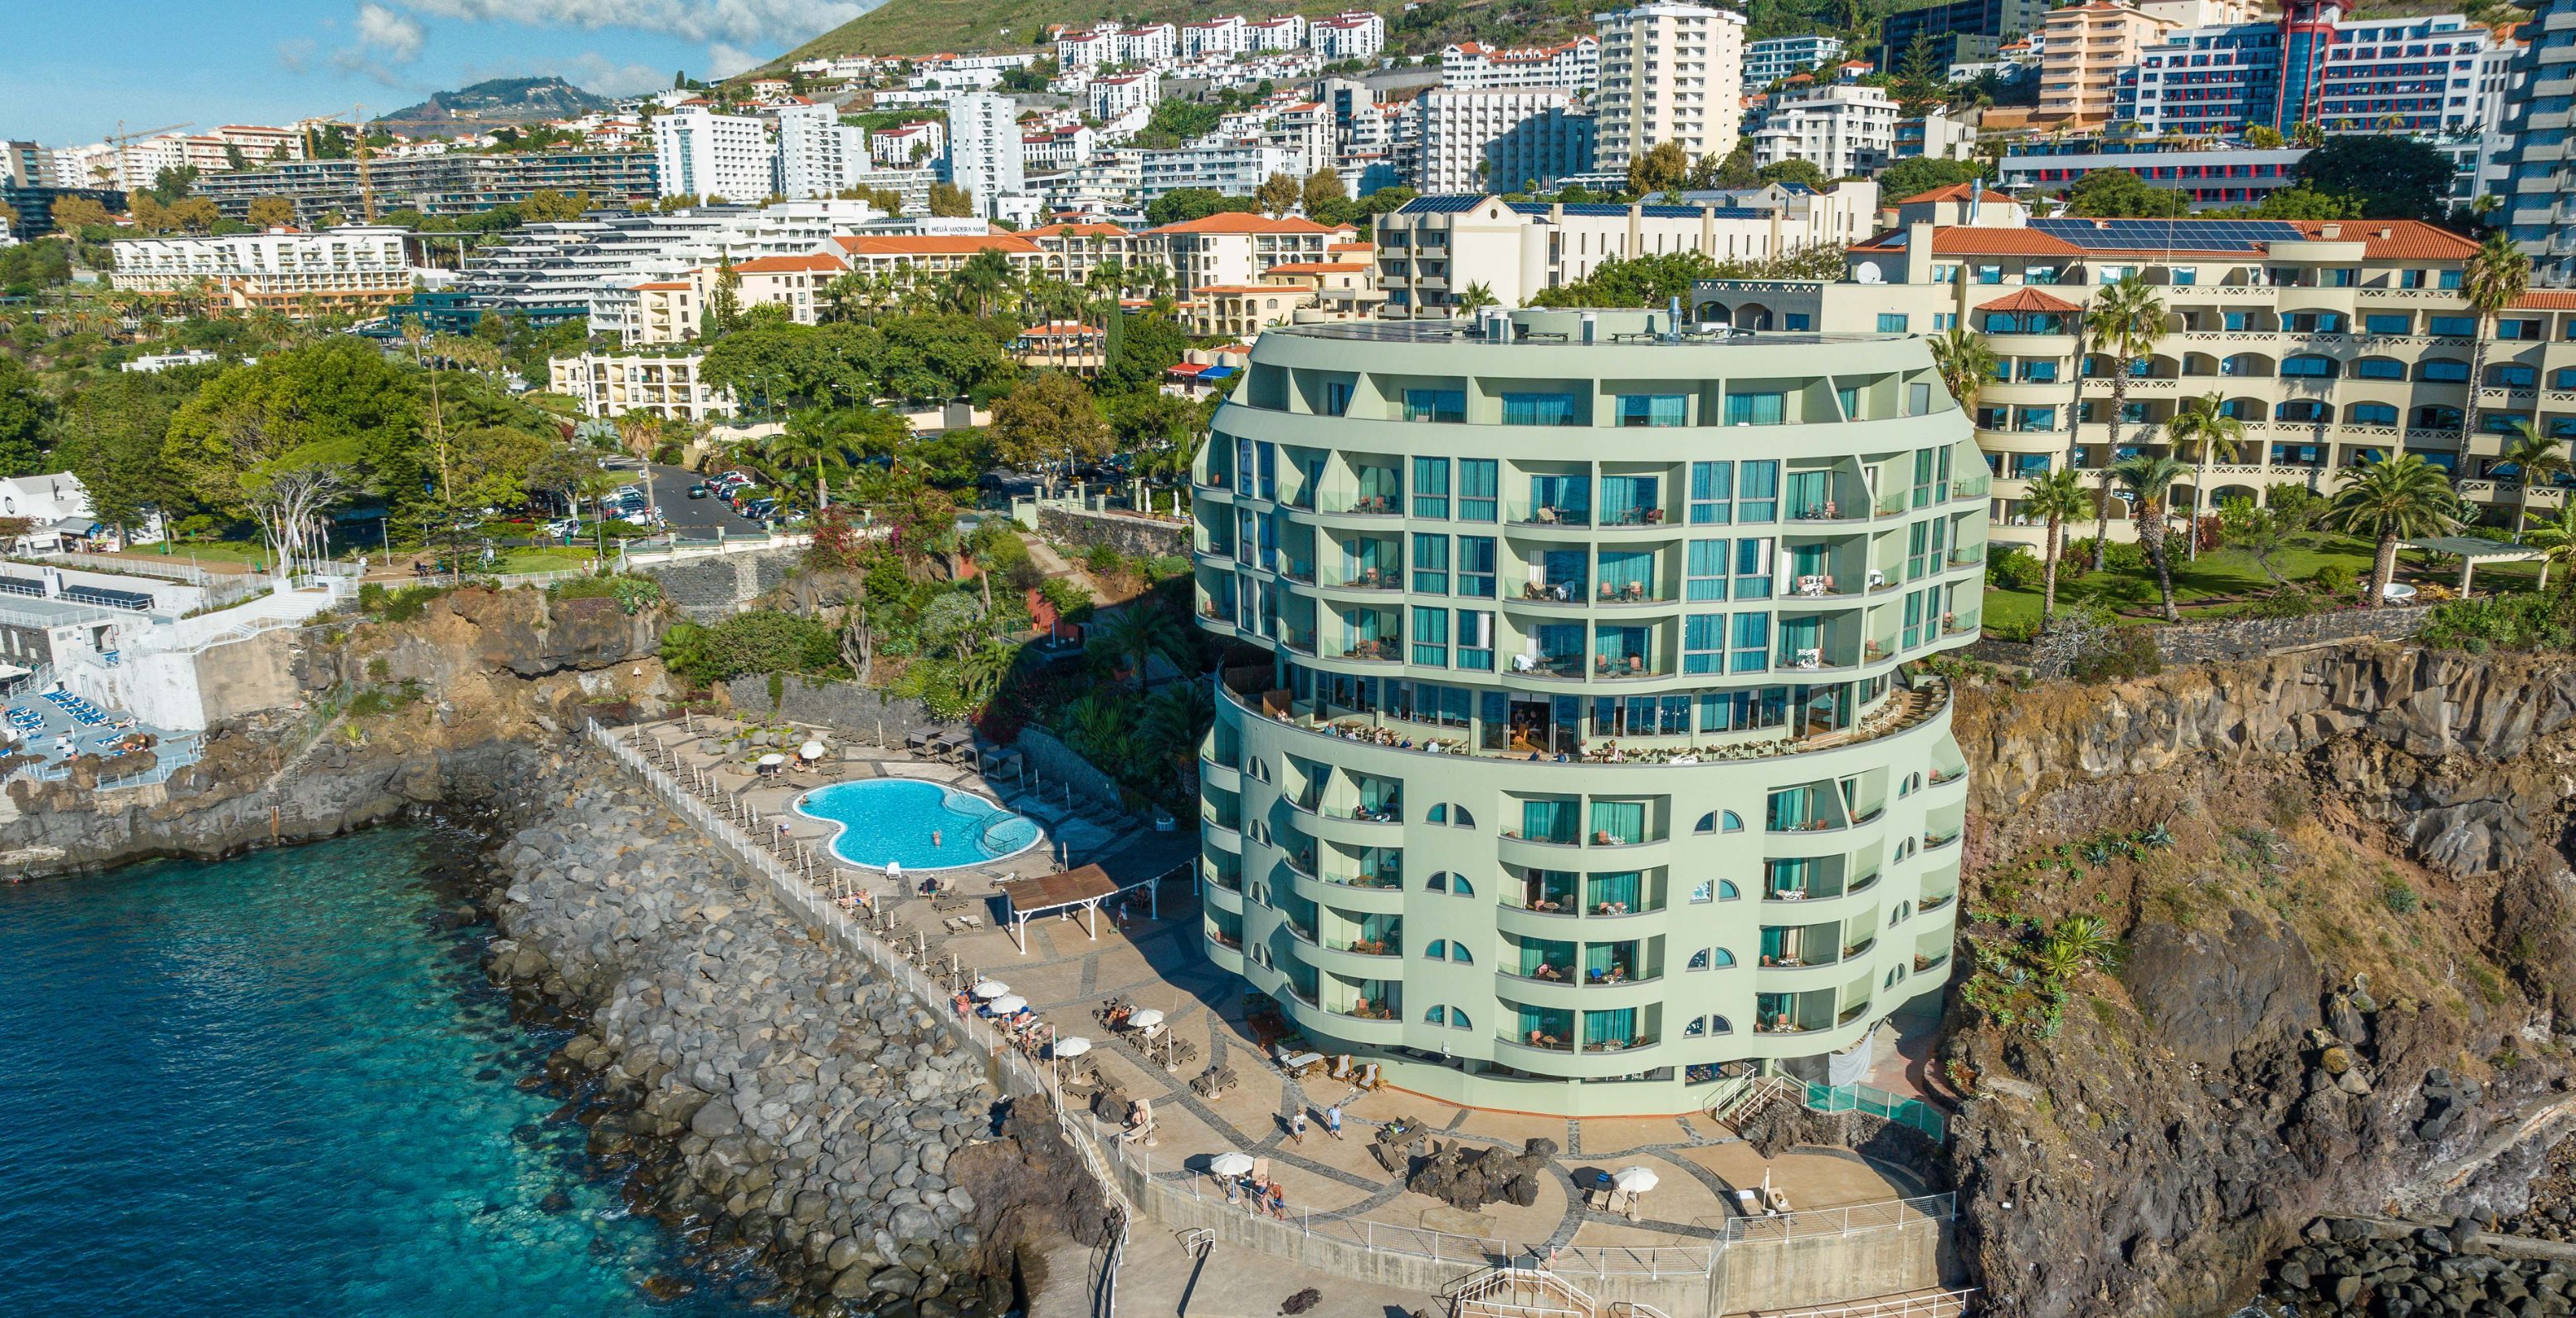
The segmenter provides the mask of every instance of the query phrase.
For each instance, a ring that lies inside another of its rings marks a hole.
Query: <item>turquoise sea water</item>
[[[293,1315],[540,1318],[649,1313],[703,1318],[747,1312],[740,1298],[712,1284],[677,1301],[648,1300],[638,1282],[679,1273],[676,1243],[654,1223],[625,1214],[613,1183],[586,1163],[579,1124],[547,1120],[560,1100],[514,1088],[563,1037],[514,1027],[478,969],[484,929],[446,927],[460,902],[432,878],[434,861],[472,843],[458,834],[394,830],[212,864],[152,863],[89,879],[0,887],[0,1262],[0,1314]]]
[[[835,853],[850,863],[881,869],[891,860],[912,872],[978,864],[1022,851],[1039,841],[1040,831],[1034,820],[999,807],[981,796],[914,779],[869,779],[824,786],[797,799],[798,812],[841,825],[831,845]]]

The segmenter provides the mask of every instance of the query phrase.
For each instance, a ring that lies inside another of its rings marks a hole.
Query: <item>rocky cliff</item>
[[[1934,1079],[1964,1097],[1951,1154],[1962,1189],[1963,1240],[1998,1315],[2221,1313],[2251,1294],[2266,1262],[2321,1211],[2487,1212],[2517,1207],[2530,1173],[2575,1113],[2565,1036],[2576,1024],[2567,841],[2576,726],[2576,664],[2523,656],[2465,656],[2390,645],[2367,645],[2185,670],[2117,687],[1966,688],[1955,729],[1975,773],[1958,977]],[[2086,920],[2118,943],[2084,956]]]
[[[152,855],[214,856],[254,846],[331,836],[443,800],[485,800],[516,777],[514,759],[529,747],[571,736],[585,707],[659,698],[667,691],[655,653],[665,621],[655,613],[628,618],[609,599],[552,601],[539,591],[468,589],[432,600],[418,617],[399,623],[327,620],[302,630],[285,649],[302,701],[209,731],[200,760],[157,785],[97,792],[104,765],[83,761],[64,782],[12,781],[0,799],[0,877],[20,879],[96,869]]]

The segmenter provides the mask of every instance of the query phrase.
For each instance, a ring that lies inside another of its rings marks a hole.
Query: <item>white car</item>
[[[544,534],[550,538],[564,538],[577,536],[581,533],[582,525],[578,518],[561,518],[545,523]]]

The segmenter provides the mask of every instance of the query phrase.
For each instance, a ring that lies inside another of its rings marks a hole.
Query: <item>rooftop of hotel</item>
[[[1573,309],[1528,310],[1511,313],[1508,322],[1516,328],[1509,342],[1488,333],[1481,324],[1451,321],[1358,321],[1276,326],[1264,331],[1266,337],[1327,339],[1371,342],[1506,346],[1532,345],[1721,347],[1742,345],[1797,346],[1870,342],[1902,342],[1910,337],[1902,334],[1797,332],[1756,334],[1685,325],[1678,334],[1667,332],[1668,312],[1613,308],[1593,310]],[[1594,336],[1587,345],[1582,335],[1586,317],[1591,319]]]

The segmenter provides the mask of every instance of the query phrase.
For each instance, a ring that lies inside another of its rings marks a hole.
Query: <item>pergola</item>
[[[1097,912],[1101,903],[1139,885],[1120,886],[1099,864],[1086,864],[1075,869],[1042,877],[1004,881],[996,886],[1005,902],[1004,912],[1021,955],[1028,955],[1025,928],[1030,919],[1052,912],[1068,914],[1078,909],[1084,912],[1089,938],[1097,940]],[[1153,877],[1140,881],[1147,890],[1153,918],[1159,919],[1159,897]]]
[[[2456,555],[2461,559],[2461,569],[2456,589],[2461,597],[2469,595],[2475,567],[2482,562],[2504,563],[2534,561],[2544,557],[2543,551],[2526,545],[2469,537],[2447,536],[2406,541],[2408,547],[2439,554]]]

